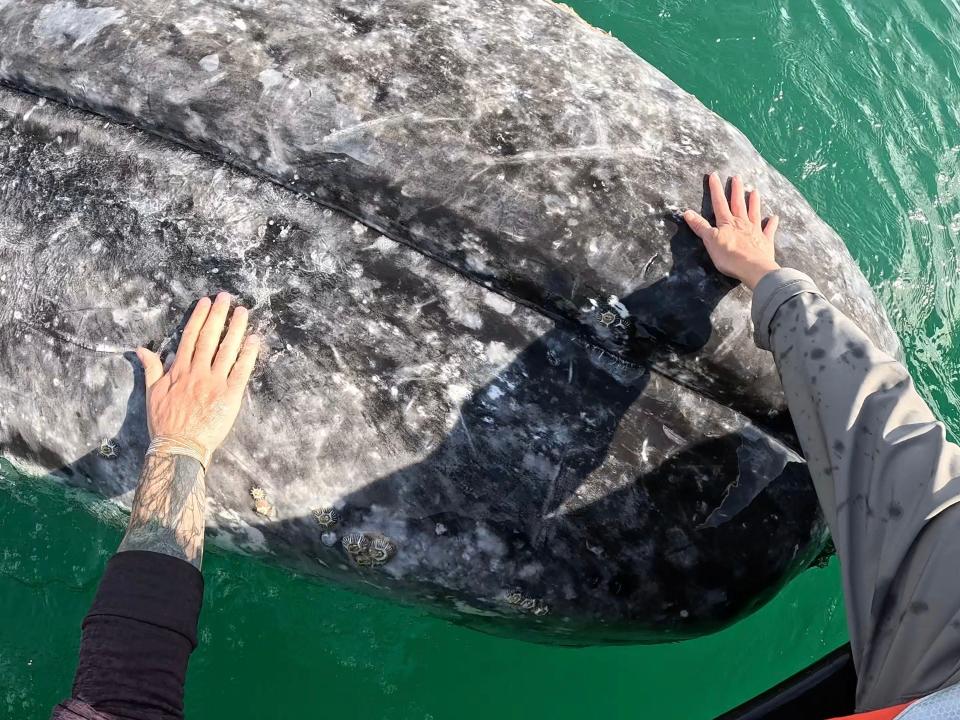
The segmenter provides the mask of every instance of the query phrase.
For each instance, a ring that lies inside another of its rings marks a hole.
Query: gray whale
[[[563,644],[664,641],[707,633],[754,609],[817,555],[827,535],[769,357],[752,345],[748,293],[716,273],[675,210],[700,203],[709,215],[700,171],[742,172],[781,216],[780,261],[810,273],[830,298],[891,353],[899,346],[881,308],[838,237],[739,133],[618,42],[546,0],[424,2],[420,0],[188,2],[140,3],[0,0],[0,384],[0,453],[27,471],[48,473],[129,506],[146,442],[141,375],[130,350],[139,343],[170,353],[192,300],[223,287],[250,305],[269,347],[252,382],[248,405],[208,476],[210,542],[309,574],[409,602],[486,631]],[[390,549],[377,558],[356,551],[359,542]]]

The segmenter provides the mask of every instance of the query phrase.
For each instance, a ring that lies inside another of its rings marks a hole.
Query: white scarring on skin
[[[57,1],[42,8],[33,26],[34,37],[52,41],[58,45],[74,37],[71,49],[76,49],[91,40],[102,30],[109,25],[117,24],[124,18],[125,10],[108,7],[79,8],[72,2]]]
[[[217,53],[214,53],[201,58],[198,64],[205,72],[215,72],[220,66],[220,61]]]
[[[258,76],[258,79],[263,86],[264,90],[270,90],[281,85],[284,81],[284,77],[282,73],[273,68],[262,71]]]

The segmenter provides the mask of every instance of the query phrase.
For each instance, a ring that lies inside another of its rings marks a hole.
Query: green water
[[[613,33],[747,134],[765,157],[797,185],[821,215],[840,232],[889,311],[921,389],[956,436],[960,426],[957,397],[960,356],[952,341],[960,304],[956,279],[960,265],[960,8],[959,0],[655,0],[581,0],[571,3],[587,20]],[[190,668],[186,709],[193,718],[263,718],[316,717],[377,719],[651,717],[665,720],[710,718],[775,683],[843,642],[846,633],[836,565],[806,572],[757,614],[716,635],[675,645],[620,648],[556,649],[489,637],[436,620],[420,612],[299,579],[279,570],[213,551],[204,563],[207,588],[199,647]],[[0,464],[0,717],[46,718],[52,704],[69,692],[82,619],[106,560],[120,539],[123,516],[108,506],[41,481],[22,478]]]

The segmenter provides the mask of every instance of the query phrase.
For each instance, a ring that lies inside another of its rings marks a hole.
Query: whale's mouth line
[[[133,350],[132,348],[122,347],[118,345],[106,344],[93,344],[85,341],[72,334],[68,334],[38,324],[20,321],[20,324],[24,327],[49,337],[55,340],[72,345],[83,351],[93,354],[118,355],[122,355]]]
[[[270,183],[312,204],[341,213],[402,246],[437,263],[485,290],[522,306],[553,322],[589,352],[598,354],[604,360],[630,370],[654,374],[738,414],[791,450],[799,452],[797,445],[782,433],[768,426],[766,416],[735,408],[713,393],[658,367],[658,361],[654,359],[647,363],[634,362],[615,353],[594,340],[590,334],[579,330],[581,325],[521,296],[510,294],[484,281],[481,277],[398,235],[386,225],[341,205],[296,189],[275,176],[231,159],[228,154],[219,155],[204,147],[168,133],[153,125],[139,123],[121,108],[106,104],[99,107],[72,101],[70,97],[55,88],[33,83],[26,87],[16,86],[10,77],[0,77],[0,86],[66,107],[95,115],[189,150],[209,159]],[[91,352],[107,352],[119,354],[126,350],[112,347],[104,350],[89,346],[76,338],[61,337],[38,326],[37,330]]]

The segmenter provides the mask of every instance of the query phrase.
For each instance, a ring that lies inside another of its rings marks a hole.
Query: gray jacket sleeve
[[[758,347],[771,350],[780,373],[788,406],[840,559],[850,638],[859,679],[857,710],[879,709],[922,696],[960,681],[960,555],[960,448],[946,440],[944,428],[917,393],[906,367],[876,347],[857,326],[826,300],[808,276],[787,268],[766,275],[754,290],[753,317]]]

